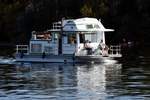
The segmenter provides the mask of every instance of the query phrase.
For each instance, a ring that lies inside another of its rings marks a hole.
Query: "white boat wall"
[[[53,23],[53,28],[44,32],[39,32],[33,31],[32,33],[32,37],[29,42],[29,45],[17,45],[16,48],[16,61],[21,61],[26,62],[24,61],[31,62],[55,62],[53,63],[60,62],[92,62],[90,61],[98,62],[102,62],[106,59],[110,59],[122,57],[120,45],[110,45],[108,46],[104,43],[106,43],[105,36],[105,32],[110,32],[115,30],[111,29],[107,29],[102,25],[101,21],[94,18],[89,18],[85,17],[87,18],[71,19],[62,19],[62,21],[57,22]]]

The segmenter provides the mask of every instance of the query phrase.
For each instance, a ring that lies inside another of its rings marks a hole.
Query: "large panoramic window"
[[[97,42],[97,34],[95,33],[89,33],[85,34],[85,40],[87,40],[93,42]]]

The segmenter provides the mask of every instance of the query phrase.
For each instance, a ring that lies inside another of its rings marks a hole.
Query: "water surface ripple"
[[[146,100],[150,99],[150,82],[149,78],[150,74],[150,57],[143,57],[139,56],[137,60],[117,63],[92,64],[78,64],[74,65],[70,64],[43,63],[27,63],[5,64],[0,64],[0,100],[56,100],[134,100],[132,99],[139,100]]]

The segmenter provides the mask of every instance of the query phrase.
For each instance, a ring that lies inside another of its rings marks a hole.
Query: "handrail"
[[[57,22],[53,23],[53,29],[61,29],[61,24],[62,23]]]
[[[103,53],[99,48],[95,49],[96,50],[92,52],[94,53],[90,54],[96,56],[99,55],[106,56],[104,55],[108,56],[110,55],[111,56],[120,56],[121,54],[121,45],[110,45],[108,50],[108,54],[107,51],[105,55],[105,52],[103,55]],[[83,49],[81,51],[77,52],[75,52],[75,55],[78,56],[83,56],[87,55],[87,50]]]
[[[121,46],[119,45],[110,45],[110,46],[109,50],[110,54],[115,55],[121,54]]]
[[[16,53],[25,52],[23,53],[28,53],[29,50],[28,45],[16,45]]]

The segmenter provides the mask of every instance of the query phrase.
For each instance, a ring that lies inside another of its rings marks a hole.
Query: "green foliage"
[[[19,39],[21,40],[19,41],[25,40],[25,41],[31,37],[29,36],[28,36],[32,30],[42,31],[50,28],[53,21],[57,21],[61,19],[62,17],[69,18],[90,17],[95,17],[99,19],[101,17],[102,21],[106,27],[115,29],[115,34],[111,34],[111,40],[117,41],[124,37],[127,38],[140,41],[141,40],[149,41],[150,35],[148,35],[150,32],[150,11],[149,13],[150,5],[150,0],[0,0],[0,32],[1,36],[0,41],[9,42],[14,42]]]
[[[24,10],[25,5],[25,1],[15,0],[14,1],[4,0],[5,1],[0,1],[0,33],[2,37],[0,40],[2,41],[11,42],[16,40],[14,40],[16,33],[16,19],[19,14],[22,13],[23,9]]]

